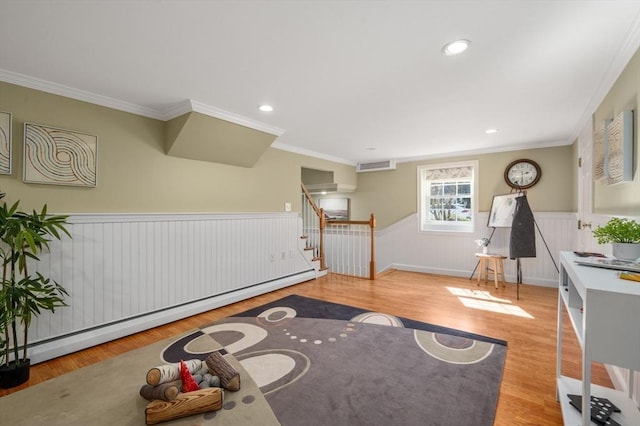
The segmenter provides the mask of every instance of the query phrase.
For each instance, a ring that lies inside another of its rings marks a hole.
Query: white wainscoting
[[[30,358],[35,363],[257,295],[315,278],[316,272],[303,253],[302,223],[297,213],[267,213],[261,214],[103,214],[70,215],[69,220],[72,237],[50,243],[50,252],[42,255],[36,269],[63,285],[70,295],[67,299],[69,306],[58,309],[54,314],[45,313],[33,323],[30,332]]]
[[[477,214],[476,232],[472,234],[464,233],[449,233],[420,232],[416,213],[376,233],[376,255],[378,273],[390,268],[419,272],[469,277],[477,264],[475,253],[480,251],[474,240],[490,236],[492,229],[486,227],[488,212]],[[576,215],[572,213],[533,213],[539,230],[536,228],[536,246],[537,258],[521,258],[521,268],[524,283],[554,287],[558,285],[557,259],[559,251],[571,251],[575,249],[576,231]],[[510,228],[497,228],[488,248],[490,252],[509,256],[509,244]],[[507,259],[505,263],[506,281],[516,282],[516,261]]]

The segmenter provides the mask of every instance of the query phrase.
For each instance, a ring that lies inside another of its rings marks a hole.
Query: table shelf
[[[640,285],[619,279],[615,271],[587,266],[577,265],[575,255],[570,252],[562,252],[560,258],[561,268],[559,286],[558,309],[557,376],[558,399],[561,403],[565,425],[583,425],[596,424],[589,420],[588,412],[584,415],[569,404],[568,393],[582,395],[583,399],[583,410],[589,410],[589,400],[592,395],[609,399],[622,409],[622,413],[616,413],[612,418],[622,424],[640,425],[640,412],[636,404],[627,394],[617,390],[591,384],[591,362],[596,361],[636,371],[640,370],[640,334],[637,330],[637,325],[640,320]],[[582,350],[582,381],[569,378],[562,375],[561,367],[562,359],[562,336],[563,308],[567,311],[570,322]]]

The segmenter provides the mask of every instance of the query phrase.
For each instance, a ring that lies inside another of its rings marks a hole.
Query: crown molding
[[[63,85],[6,70],[0,68],[0,80],[9,83],[85,102],[163,121],[167,121],[188,112],[197,112],[277,136],[284,134],[285,130],[210,106],[200,102],[188,99],[163,110],[158,110],[100,95]]]
[[[276,141],[270,147],[286,151],[319,159],[330,161],[347,165],[353,166],[355,167],[357,163],[353,161],[313,151],[289,145],[280,142]]]
[[[162,115],[164,121],[167,121],[189,112],[196,112],[233,123],[256,130],[268,133],[280,137],[286,130],[226,111],[222,110],[194,100],[188,99],[170,108],[166,109]]]
[[[162,115],[156,110],[131,103],[100,95],[67,86],[28,76],[3,69],[0,69],[0,80],[9,83],[65,97],[134,114],[156,119],[161,119]]]
[[[488,148],[471,150],[457,151],[421,156],[400,158],[396,160],[396,163],[401,163],[436,159],[453,158],[467,156],[483,155],[488,154],[509,152],[533,149],[549,148],[562,146],[571,145],[572,141],[562,140],[556,141],[548,141],[524,144],[522,145],[499,146]]]

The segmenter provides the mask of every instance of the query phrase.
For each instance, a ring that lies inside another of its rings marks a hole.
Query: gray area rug
[[[180,425],[373,425],[493,425],[506,351],[506,342],[360,309],[297,296],[289,296],[280,300],[225,319],[182,336],[172,338],[68,374],[5,397],[0,398],[2,424],[23,425],[143,425],[146,401],[137,395],[148,369],[163,363],[194,358],[204,359],[213,351],[219,351],[240,371],[242,387],[238,392],[225,391],[223,409],[166,423]]]

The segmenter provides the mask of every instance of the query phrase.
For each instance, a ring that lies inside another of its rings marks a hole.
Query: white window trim
[[[456,234],[463,233],[471,233],[475,232],[475,226],[477,222],[478,210],[479,178],[479,160],[464,161],[448,163],[438,163],[421,165],[417,167],[417,207],[419,232],[424,233],[439,233],[437,234],[448,233]],[[421,178],[423,170],[428,170],[445,168],[468,167],[472,167],[473,173],[472,196],[472,218],[471,222],[457,222],[449,224],[435,225],[428,226],[423,229],[422,222],[422,214],[423,204],[422,195],[423,191]]]

